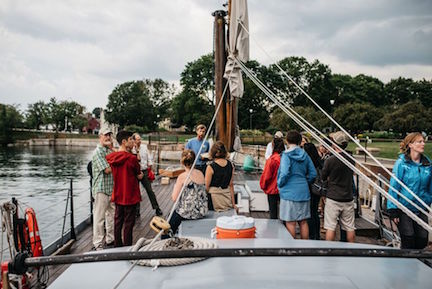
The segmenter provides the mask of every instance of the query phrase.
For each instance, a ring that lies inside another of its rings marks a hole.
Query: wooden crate
[[[180,168],[173,170],[169,170],[159,169],[159,174],[163,176],[165,176],[171,178],[175,178],[179,176],[179,175],[185,171],[185,169],[181,168]]]

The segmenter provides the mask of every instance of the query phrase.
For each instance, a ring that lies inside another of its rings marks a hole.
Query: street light
[[[333,107],[335,103],[335,99],[330,99],[331,109],[330,114],[333,119],[333,113],[334,107]],[[331,131],[333,131],[333,125],[331,122]]]
[[[252,117],[253,109],[249,109],[250,115],[250,130],[252,130]]]

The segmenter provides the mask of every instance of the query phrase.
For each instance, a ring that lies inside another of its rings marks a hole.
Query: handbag
[[[152,172],[151,168],[148,168],[147,170],[148,176],[148,180],[151,182],[155,180],[155,175],[153,171]]]
[[[320,170],[317,170],[317,176],[314,181],[311,185],[310,187],[311,189],[311,193],[317,196],[323,196],[325,197],[327,193],[327,181],[323,181],[321,178]]]

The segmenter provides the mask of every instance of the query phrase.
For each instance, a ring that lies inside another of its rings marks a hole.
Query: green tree
[[[207,98],[208,101],[212,103],[214,102],[214,59],[212,54],[207,54],[202,56],[198,59],[194,61],[187,63],[184,70],[182,71],[180,80],[180,84],[187,90],[203,97]]]
[[[74,101],[64,101],[58,102],[55,98],[51,98],[49,103],[47,104],[48,108],[47,117],[47,122],[53,125],[56,131],[61,131],[65,130],[70,131],[76,129],[81,130],[86,123],[86,119],[84,116],[85,107]]]
[[[12,142],[12,129],[15,128],[22,127],[22,123],[23,117],[22,115],[16,106],[12,105],[0,104],[0,144],[6,144]]]
[[[95,107],[92,112],[92,113],[95,117],[95,118],[99,119],[100,117],[100,116],[102,109],[101,107]]]
[[[173,100],[171,105],[172,113],[172,117],[171,121],[175,126],[185,125],[189,131],[192,131],[195,125],[199,123],[209,124],[214,113],[214,109],[213,105],[209,102],[207,98],[204,98],[195,91],[191,91],[184,88]]]
[[[389,99],[391,104],[396,105],[401,105],[416,99],[414,88],[415,82],[411,79],[400,77],[396,79],[393,79],[385,85],[384,89],[388,99]]]
[[[252,126],[253,129],[264,129],[268,127],[269,123],[269,119],[270,101],[264,93],[243,73],[244,85],[244,95],[239,99],[238,106],[238,124],[241,129],[250,129],[250,118],[253,117]],[[271,77],[270,77],[268,68],[260,64],[256,61],[249,61],[246,65],[262,82],[267,83]],[[251,109],[253,113],[249,113]]]
[[[174,92],[174,88],[167,83],[160,79],[152,80],[146,79],[142,81],[133,81],[124,83],[116,86],[112,93],[109,95],[106,113],[106,118],[108,122],[118,124],[122,127],[130,125],[136,125],[141,127],[145,130],[155,130],[157,122],[163,117],[169,115],[170,100]],[[159,114],[159,120],[157,117]]]
[[[363,74],[359,74],[352,79],[352,87],[355,89],[354,94],[354,102],[369,103],[375,106],[381,106],[389,104],[388,98],[384,91],[384,84],[378,79],[374,77],[365,75]]]
[[[26,113],[26,126],[29,128],[40,129],[40,126],[47,123],[48,119],[49,110],[49,106],[44,102],[43,101],[39,101],[32,104],[29,104]]]
[[[374,127],[374,123],[381,118],[383,114],[381,110],[373,105],[368,103],[347,103],[337,107],[333,112],[333,116],[337,122],[345,128],[353,133],[357,133],[361,132],[365,130],[372,130]]]
[[[145,79],[142,85],[144,86],[143,89],[145,92],[146,88],[149,90],[149,96],[155,111],[157,117],[159,114],[159,118],[155,121],[159,121],[169,116],[170,114],[170,109],[169,111],[171,100],[175,93],[175,89],[174,85],[169,84],[163,80],[158,78],[153,81],[148,79]]]
[[[375,125],[378,129],[383,130],[391,130],[395,132],[403,133],[415,131],[421,131],[432,132],[432,124],[430,120],[430,115],[431,111],[426,108],[420,101],[416,100],[415,101],[411,101],[399,106],[395,111],[385,114],[384,117],[377,121]]]
[[[298,106],[293,108],[297,113],[316,128],[321,131],[330,125],[330,120],[328,120],[326,116],[321,112],[316,110],[311,107],[306,107]],[[270,121],[271,126],[275,127],[284,131],[292,130],[293,129],[302,131],[303,129],[292,119],[284,112],[278,107],[272,114]]]
[[[310,63],[303,57],[287,57],[278,62],[279,66],[306,92],[322,107],[327,110],[330,109],[330,99],[334,99],[336,93],[337,93],[331,81],[331,69],[326,65],[321,63],[317,60]],[[269,68],[275,74],[280,77],[273,78],[271,85],[278,95],[281,95],[285,102],[293,104],[295,106],[314,106],[301,91],[290,81],[284,75],[275,64],[269,66]]]
[[[415,94],[417,99],[426,107],[432,108],[432,81],[428,81],[424,79],[423,80],[417,81],[413,84]]]

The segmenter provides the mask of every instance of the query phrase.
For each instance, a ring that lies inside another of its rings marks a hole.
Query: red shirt
[[[277,186],[277,175],[280,164],[280,158],[281,158],[279,153],[273,153],[271,157],[266,161],[262,176],[261,175],[260,182],[260,186],[263,191],[267,194],[279,194],[279,192]]]
[[[120,205],[133,205],[139,203],[141,200],[141,196],[137,177],[140,173],[140,165],[135,155],[131,153],[123,151],[109,153],[106,158],[111,167],[114,181],[113,194],[112,192],[111,201]]]

